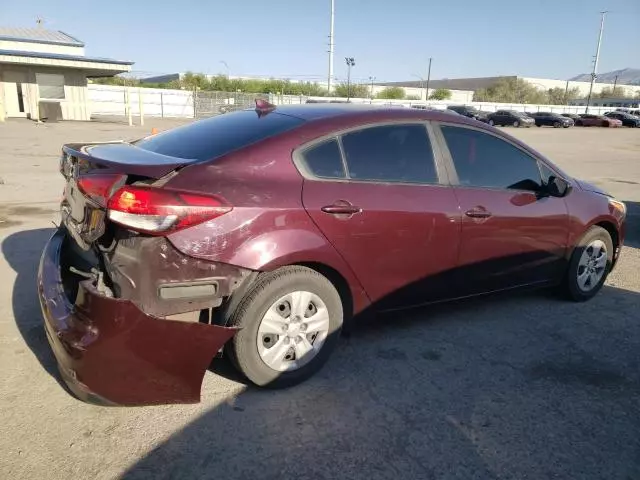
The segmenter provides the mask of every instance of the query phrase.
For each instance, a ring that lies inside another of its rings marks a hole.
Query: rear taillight
[[[233,208],[217,197],[190,193],[176,190],[141,186],[123,186],[110,197],[107,206],[110,220],[137,231],[154,235],[158,235],[186,228],[216,218],[228,212]]]
[[[112,174],[94,174],[92,175],[86,175],[78,177],[77,182],[78,189],[86,196],[92,199],[102,206],[106,206],[107,202],[114,190],[123,184],[126,179],[126,175]]]

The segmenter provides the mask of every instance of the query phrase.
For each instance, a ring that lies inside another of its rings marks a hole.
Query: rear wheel
[[[561,127],[561,123],[557,121],[556,120],[553,124],[554,129],[555,128],[559,128]]]
[[[517,120],[515,121],[514,121],[512,125],[515,127],[519,127],[520,126],[520,122]]]
[[[613,243],[610,235],[603,227],[593,226],[586,233],[575,248],[572,254],[564,283],[564,288],[569,298],[575,301],[585,301],[593,297],[602,287],[611,268],[613,256]]]
[[[261,274],[230,317],[230,326],[242,327],[228,346],[228,353],[239,370],[254,384],[274,388],[292,386],[309,378],[323,366],[336,346],[343,321],[343,311],[340,295],[328,279],[317,272],[306,267],[292,266]]]
[[[495,124],[494,120],[493,119],[489,119],[488,124],[492,126],[496,125]]]

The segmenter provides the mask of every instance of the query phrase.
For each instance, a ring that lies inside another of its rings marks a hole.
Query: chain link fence
[[[194,117],[199,119],[227,113],[252,107],[255,105],[256,98],[260,98],[269,101],[271,96],[267,94],[254,94],[238,92],[196,91],[193,94],[195,99],[194,106]]]

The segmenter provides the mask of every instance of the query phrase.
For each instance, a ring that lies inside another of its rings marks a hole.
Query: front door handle
[[[353,205],[347,201],[340,200],[335,202],[331,205],[321,207],[321,210],[326,213],[334,215],[352,215],[363,212],[361,208]]]
[[[478,206],[475,207],[465,212],[465,215],[472,218],[488,218],[492,216],[491,212],[487,211],[484,207]]]

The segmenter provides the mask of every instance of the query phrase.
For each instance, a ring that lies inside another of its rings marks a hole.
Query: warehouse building
[[[10,28],[0,27],[0,117],[18,117],[38,119],[90,120],[91,112],[87,86],[87,78],[100,77],[107,77],[130,71],[132,62],[85,56],[84,43],[64,32],[48,30],[43,28]]]
[[[515,76],[494,76],[492,77],[480,77],[430,80],[429,85],[430,91],[441,88],[453,90],[460,90],[475,91],[481,89],[485,89],[504,79],[509,79],[513,80],[517,79],[528,82],[538,89],[547,91],[554,88],[569,89],[578,88],[580,95],[587,96],[589,92],[590,82]],[[411,80],[413,81],[391,82],[380,84],[382,86],[395,86],[405,88],[419,88],[426,83],[423,81]],[[628,85],[616,84],[616,88],[624,88],[628,94],[635,95],[640,91],[640,85]],[[597,94],[604,89],[613,89],[614,84],[604,83],[595,83],[593,89],[593,94]]]

